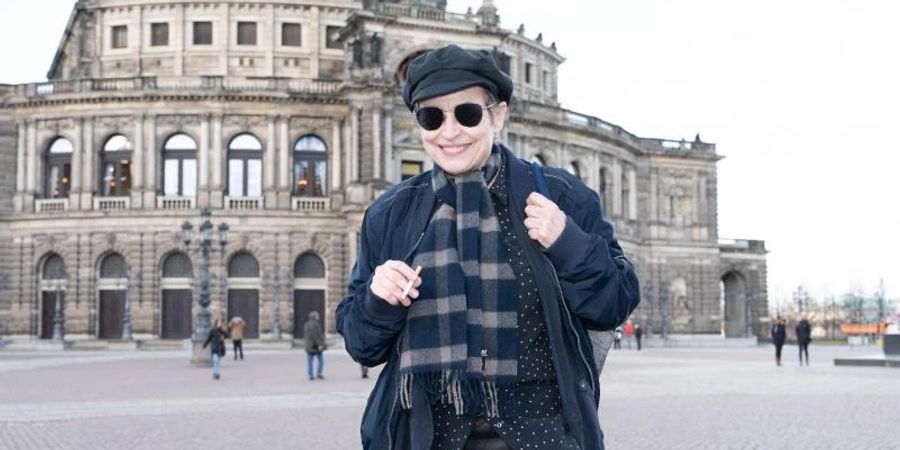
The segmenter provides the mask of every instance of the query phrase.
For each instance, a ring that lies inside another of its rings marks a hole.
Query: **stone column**
[[[359,158],[359,131],[360,127],[359,118],[359,114],[361,110],[359,107],[352,107],[350,138],[349,158],[351,175],[348,181],[353,181],[355,182],[360,180],[360,174],[359,167],[360,163]]]
[[[25,191],[23,195],[23,211],[30,212],[34,211],[34,200],[37,193],[36,183],[38,157],[40,159],[40,153],[37,147],[37,137],[36,124],[34,120],[26,120],[27,133],[25,147]]]
[[[265,204],[270,207],[277,204],[277,193],[275,185],[276,157],[276,123],[277,117],[273,115],[267,116],[267,132],[265,153],[263,158],[265,162],[264,171],[264,190]]]
[[[614,161],[612,169],[613,185],[611,191],[613,208],[613,212],[617,215],[621,215],[623,211],[622,196],[622,190],[624,186],[622,186],[622,164],[618,161]]]
[[[14,201],[14,210],[18,212],[23,211],[23,199],[26,183],[26,140],[27,126],[25,121],[19,121],[17,124],[17,146],[16,169],[16,195]]]
[[[396,175],[396,171],[398,164],[394,150],[392,133],[393,129],[392,118],[393,120],[393,104],[389,103],[384,106],[384,114],[383,123],[384,127],[383,140],[384,166],[384,179],[392,183],[399,181],[400,177]]]
[[[82,188],[81,203],[81,209],[85,210],[89,210],[93,209],[93,200],[94,186],[96,185],[94,177],[96,152],[93,145],[94,127],[94,116],[85,117],[84,123],[83,136],[79,137],[82,139],[82,149],[83,163],[81,168],[83,175],[81,184]],[[73,166],[73,171],[78,169]]]
[[[318,6],[311,6],[309,14],[309,31],[306,36],[309,37],[309,48],[316,49],[321,49],[324,47],[320,43],[320,37],[323,33],[321,32],[320,15],[320,10]],[[319,64],[320,66],[319,56],[321,50],[313,51],[310,60],[310,64],[309,69],[310,77],[314,79],[319,77]]]
[[[207,116],[203,118],[207,131],[210,127],[209,125],[211,119],[211,138],[212,146],[208,149],[211,159],[211,175],[212,181],[210,189],[211,202],[211,206],[215,208],[219,208],[223,207],[223,199],[225,188],[222,181],[223,171],[223,158],[224,154],[222,130],[223,126],[223,116],[216,114],[211,117]]]
[[[175,6],[175,18],[170,28],[171,36],[174,42],[174,75],[177,77],[183,76],[184,68],[184,50],[185,40],[190,34],[187,30],[192,26],[192,22],[184,20],[185,16],[184,11],[185,5],[181,3]]]
[[[292,149],[289,142],[289,138],[290,116],[283,116],[281,119],[281,124],[278,143],[276,150],[279,159],[278,182],[277,190],[278,194],[278,208],[289,209],[291,200],[291,192],[292,186],[290,156]]]
[[[372,122],[373,170],[372,179],[383,179],[384,177],[381,169],[383,161],[382,155],[381,122],[382,112],[379,106],[375,105],[372,109]]]
[[[202,117],[198,160],[198,186],[197,195],[198,207],[207,207],[211,206],[210,193],[210,155],[211,151],[210,146],[210,123],[208,117]]]
[[[342,155],[342,160],[343,164],[341,166],[344,172],[344,176],[343,180],[345,185],[353,181],[350,152],[352,152],[352,127],[350,123],[352,120],[352,108],[350,111],[350,120],[345,120],[342,125],[342,131],[343,137],[341,149]]]
[[[341,167],[341,153],[343,146],[341,140],[341,123],[339,118],[335,118],[332,123],[332,137],[330,170],[329,170],[331,181],[331,188],[332,192],[341,189],[341,182],[342,178]]]
[[[144,118],[142,114],[135,117],[134,130],[132,166],[132,179],[131,208],[135,209],[139,209],[143,208],[143,170],[145,157],[144,136]]]
[[[73,153],[70,161],[71,173],[69,197],[69,207],[74,210],[80,208],[80,197],[87,183],[82,178],[82,174],[77,168],[81,167],[86,149],[83,140],[84,124],[82,118],[75,118],[75,137],[73,141]]]
[[[145,151],[146,161],[145,170],[146,176],[144,180],[145,189],[144,190],[144,206],[148,208],[156,208],[157,182],[157,169],[159,165],[157,157],[161,150],[157,148],[156,133],[156,115],[149,115],[143,117],[142,121],[146,129],[146,144]]]

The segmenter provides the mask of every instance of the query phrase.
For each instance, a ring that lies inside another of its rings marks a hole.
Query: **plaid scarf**
[[[439,401],[453,405],[457,415],[481,413],[489,417],[499,417],[498,387],[514,386],[517,376],[517,292],[515,275],[509,261],[507,248],[501,241],[498,221],[485,180],[493,178],[501,167],[502,157],[496,146],[484,169],[456,178],[454,183],[449,182],[445,173],[436,165],[432,171],[432,184],[439,202],[413,263],[423,267],[419,298],[412,303],[401,338],[400,363],[400,400],[402,408],[411,409],[413,389],[421,389],[432,404]]]

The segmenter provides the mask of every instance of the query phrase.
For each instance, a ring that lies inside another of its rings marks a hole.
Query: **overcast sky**
[[[716,143],[723,160],[719,162],[719,237],[765,240],[768,248],[769,305],[789,299],[792,291],[802,284],[816,296],[853,290],[873,293],[883,277],[888,297],[900,297],[900,162],[897,132],[900,121],[900,25],[900,3],[889,0],[552,0],[495,0],[504,28],[515,29],[523,22],[530,38],[542,31],[545,43],[554,42],[567,61],[560,70],[560,99],[565,107],[612,122],[639,136],[691,140],[698,131],[704,141]],[[1,0],[0,4],[1,82],[11,84],[44,80],[74,1],[70,0]],[[482,0],[449,0],[448,10],[458,12],[478,8]]]

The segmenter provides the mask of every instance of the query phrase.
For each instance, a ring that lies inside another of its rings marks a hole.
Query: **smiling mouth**
[[[446,153],[452,155],[460,154],[470,147],[471,143],[467,144],[458,145],[450,146],[440,146],[441,150]]]

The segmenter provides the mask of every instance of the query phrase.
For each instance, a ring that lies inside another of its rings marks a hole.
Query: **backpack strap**
[[[551,194],[547,183],[543,173],[543,166],[537,162],[531,162],[532,172],[534,177],[538,193],[549,199]]]

